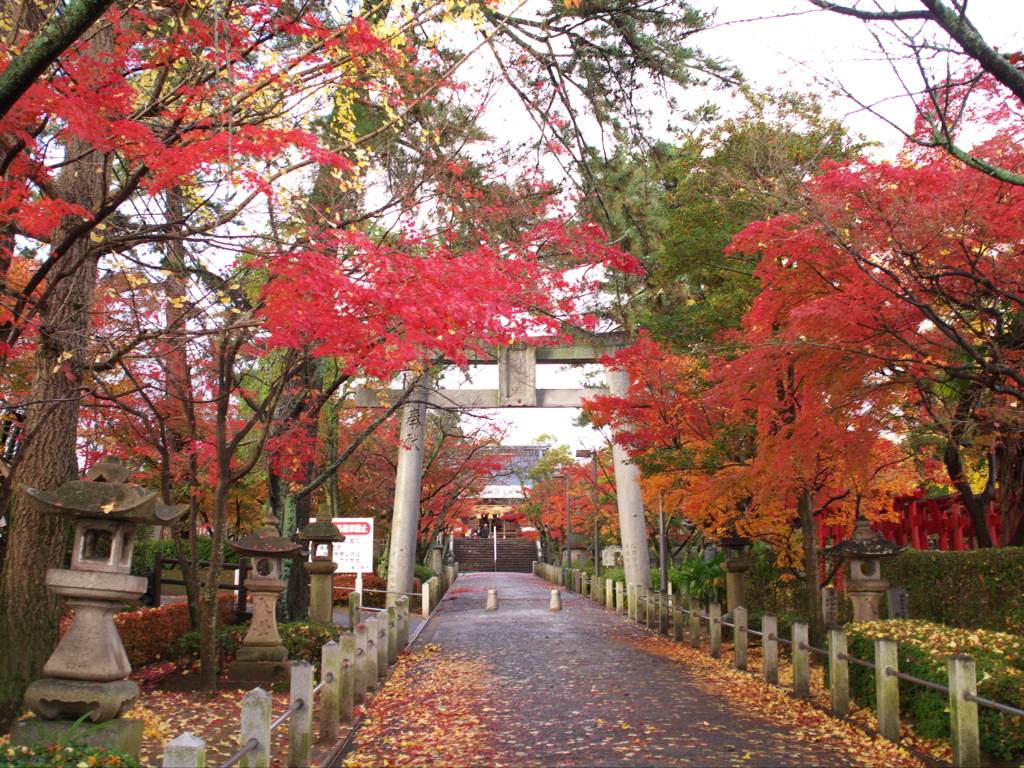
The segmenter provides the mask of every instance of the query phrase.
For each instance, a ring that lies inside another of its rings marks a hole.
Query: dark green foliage
[[[1011,633],[1024,637],[1024,604],[1021,600],[1021,585],[1024,581],[1024,548],[1005,548],[954,552],[937,552],[908,550],[883,562],[883,576],[895,587],[903,587],[908,591],[909,610],[912,617],[955,627],[978,628]]]
[[[156,551],[162,551],[164,558],[176,559],[177,555],[174,545],[174,541],[170,539],[156,539],[158,540],[137,541],[134,550],[132,568],[132,574],[143,576],[147,575],[153,569],[154,555]],[[200,537],[198,543],[198,552],[200,561],[209,562],[211,550],[210,538]],[[223,562],[230,563],[239,563],[239,555],[224,544]],[[185,546],[186,555],[190,550],[190,543],[186,541]],[[165,568],[172,568],[176,566],[165,566]]]
[[[217,655],[217,673],[222,674],[226,672],[228,664],[233,660],[248,630],[248,625],[217,626],[215,643]],[[165,658],[173,663],[180,669],[189,669],[198,664],[200,652],[200,636],[198,631],[190,631],[166,646]]]
[[[0,748],[0,763],[7,768],[26,768],[30,766],[39,766],[45,768],[74,768],[80,765],[87,765],[91,768],[138,768],[139,764],[132,756],[93,746],[72,744],[70,746],[54,745],[34,745],[30,747],[5,746]]]
[[[436,572],[425,566],[417,563],[414,567],[414,577],[419,580],[421,584],[425,582],[436,575]]]
[[[950,656],[963,652],[975,659],[979,696],[1024,709],[1024,657],[1020,641],[1008,635],[976,633],[921,621],[896,620],[861,623],[848,627],[848,648],[851,656],[873,662],[875,637],[891,636],[897,641],[899,670],[906,674],[943,685],[948,685],[947,661]],[[912,725],[921,738],[949,740],[950,736],[949,705],[948,694],[902,680],[899,684],[901,718]],[[1024,730],[1020,726],[1020,719],[987,707],[978,707],[982,749],[989,754],[1004,759],[1020,760],[1024,755]],[[873,670],[858,665],[850,664],[851,698],[862,706],[875,708],[875,675]]]
[[[338,625],[307,620],[301,620],[278,625],[279,631],[282,639],[282,643],[288,652],[288,659],[295,661],[305,660],[317,667],[320,663],[323,645],[333,640],[337,642],[343,630]]]

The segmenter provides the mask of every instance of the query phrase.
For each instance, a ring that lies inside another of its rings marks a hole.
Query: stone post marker
[[[244,537],[236,542],[229,542],[229,546],[238,553],[253,559],[253,568],[245,584],[253,599],[253,616],[250,627],[234,662],[229,669],[229,680],[241,682],[288,682],[287,650],[283,647],[277,627],[276,604],[287,583],[280,577],[282,558],[297,558],[301,553],[300,545],[280,536],[276,526],[278,519],[269,511],[263,519],[264,526],[256,534]]]
[[[489,589],[488,592],[486,606],[485,610],[490,611],[498,611],[498,599],[497,590],[493,589]]]
[[[298,534],[298,540],[310,542],[310,560],[302,565],[310,575],[310,591],[309,618],[314,621],[331,623],[333,619],[333,575],[337,567],[332,558],[332,543],[346,540],[331,521],[330,511],[322,504],[318,509],[316,519],[303,528]]]
[[[560,589],[552,589],[550,592],[550,597],[549,610],[561,610],[562,608],[560,593]]]
[[[67,598],[67,604],[74,612],[73,622],[43,668],[44,677],[29,684],[23,701],[36,717],[16,722],[11,732],[12,745],[65,742],[74,730],[86,730],[75,721],[85,715],[90,723],[104,726],[77,738],[83,743],[112,748],[138,756],[142,737],[142,720],[120,718],[134,706],[139,694],[139,685],[126,679],[132,670],[112,616],[146,591],[146,579],[129,575],[137,524],[166,525],[174,522],[187,507],[168,507],[158,503],[157,494],[127,482],[129,470],[117,459],[105,458],[88,469],[85,480],[70,481],[53,492],[24,487],[29,503],[40,513],[59,515],[75,522],[70,569],[48,569],[45,581],[51,592]]]

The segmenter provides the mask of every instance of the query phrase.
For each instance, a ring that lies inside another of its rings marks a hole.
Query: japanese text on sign
[[[333,518],[332,522],[347,539],[343,542],[334,542],[333,547],[332,558],[338,565],[337,573],[364,573],[373,571],[373,518]]]

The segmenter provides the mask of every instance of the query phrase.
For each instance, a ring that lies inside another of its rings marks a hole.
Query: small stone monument
[[[745,574],[752,566],[751,551],[753,542],[749,539],[734,533],[721,538],[718,545],[725,554],[723,568],[726,572],[727,588],[727,608],[729,613],[734,613],[737,607],[746,607]]]
[[[281,536],[277,527],[278,519],[271,511],[263,519],[264,526],[257,533],[229,543],[230,547],[241,555],[252,558],[253,566],[245,585],[253,599],[253,616],[250,627],[234,662],[229,669],[229,681],[249,683],[272,682],[286,682],[289,678],[287,651],[282,644],[276,621],[276,603],[287,584],[280,577],[282,559],[301,557],[301,545]]]
[[[58,515],[75,521],[70,569],[48,569],[45,582],[52,592],[67,598],[67,605],[75,612],[72,623],[43,668],[44,677],[28,685],[24,703],[37,717],[17,722],[10,735],[13,745],[66,741],[77,720],[85,716],[92,723],[104,726],[80,738],[85,742],[139,756],[143,728],[141,719],[120,719],[133,706],[140,692],[137,684],[126,679],[132,670],[112,616],[146,591],[146,579],[130,575],[137,524],[169,525],[184,513],[186,505],[168,507],[157,501],[157,494],[127,482],[128,470],[118,459],[107,457],[91,466],[84,479],[69,482],[52,492],[23,487],[33,508],[40,513]]]
[[[332,558],[333,542],[343,542],[345,538],[331,520],[330,512],[324,506],[320,506],[315,520],[304,527],[298,535],[299,540],[310,542],[310,560],[303,564],[310,577],[311,584],[310,591],[309,618],[314,621],[329,623],[333,620],[333,575],[338,567]]]
[[[878,620],[882,595],[890,584],[881,577],[880,559],[884,557],[897,554],[907,548],[895,544],[883,538],[880,532],[876,535],[871,529],[870,522],[862,515],[858,515],[851,538],[825,550],[825,554],[833,556],[841,556],[849,560],[850,574],[846,589],[853,606],[853,621],[857,622]]]

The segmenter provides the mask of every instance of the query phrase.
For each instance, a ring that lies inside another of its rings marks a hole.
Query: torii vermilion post
[[[626,395],[628,375],[622,370],[606,368],[608,389],[536,389],[536,364],[596,363],[617,346],[618,338],[613,336],[605,343],[536,347],[519,344],[498,350],[490,359],[472,360],[473,364],[497,363],[499,368],[499,390],[434,390],[418,387],[402,410],[401,445],[398,458],[387,584],[389,602],[412,590],[417,542],[425,429],[425,408],[582,407],[584,399],[602,394]],[[620,532],[627,583],[652,586],[645,520],[636,466],[629,463],[621,446],[613,445]],[[367,389],[357,392],[356,406],[375,407],[382,403],[377,393]],[[395,398],[401,394],[396,391],[387,393]]]

